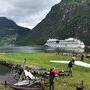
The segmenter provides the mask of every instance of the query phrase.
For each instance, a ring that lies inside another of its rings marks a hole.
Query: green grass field
[[[25,57],[26,59],[26,64],[29,65],[33,65],[43,67],[47,69],[50,68],[54,67],[60,70],[60,71],[63,70],[67,70],[67,65],[65,64],[57,64],[51,63],[48,61],[53,60],[70,60],[72,56],[73,55],[65,55],[59,54],[59,55],[56,53],[0,53],[0,60],[4,60],[11,63],[23,64]],[[85,81],[84,82],[84,90],[90,90],[90,68],[79,67],[79,66],[74,65],[73,70],[73,76],[71,77],[72,76],[61,78],[63,77],[57,77],[55,80],[55,90],[76,90],[76,87],[78,83],[80,83],[81,80]],[[90,59],[86,59],[85,57],[85,62],[86,62],[90,63]],[[76,60],[80,60],[80,57],[78,56],[77,55]]]

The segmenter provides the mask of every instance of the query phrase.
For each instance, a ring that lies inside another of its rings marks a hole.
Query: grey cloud
[[[49,11],[51,7],[55,4],[60,2],[60,0],[0,0],[0,16],[4,16],[14,20],[14,22],[15,20],[17,24],[31,28],[32,28],[44,18]]]

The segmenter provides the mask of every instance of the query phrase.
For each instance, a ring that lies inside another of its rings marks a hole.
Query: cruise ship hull
[[[63,52],[76,53],[82,53],[86,50],[82,49],[70,49],[66,48],[68,49],[64,48],[56,47],[51,47],[50,46],[46,47],[47,52],[48,51],[52,51]]]

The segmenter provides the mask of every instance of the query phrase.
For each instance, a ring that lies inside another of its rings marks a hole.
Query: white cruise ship
[[[83,53],[84,51],[85,46],[83,42],[77,39],[73,38],[67,38],[69,39],[61,40],[56,39],[52,39],[46,40],[48,41],[44,44],[47,46],[53,48],[59,48],[59,50],[64,51],[78,53]]]

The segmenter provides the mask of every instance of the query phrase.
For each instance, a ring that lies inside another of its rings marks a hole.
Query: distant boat
[[[45,42],[45,46],[47,46],[51,48],[57,48],[61,51],[71,52],[78,53],[82,53],[86,50],[84,50],[85,46],[85,44],[81,41],[77,39],[73,38],[69,38],[64,40],[54,39],[48,39],[46,43]]]

